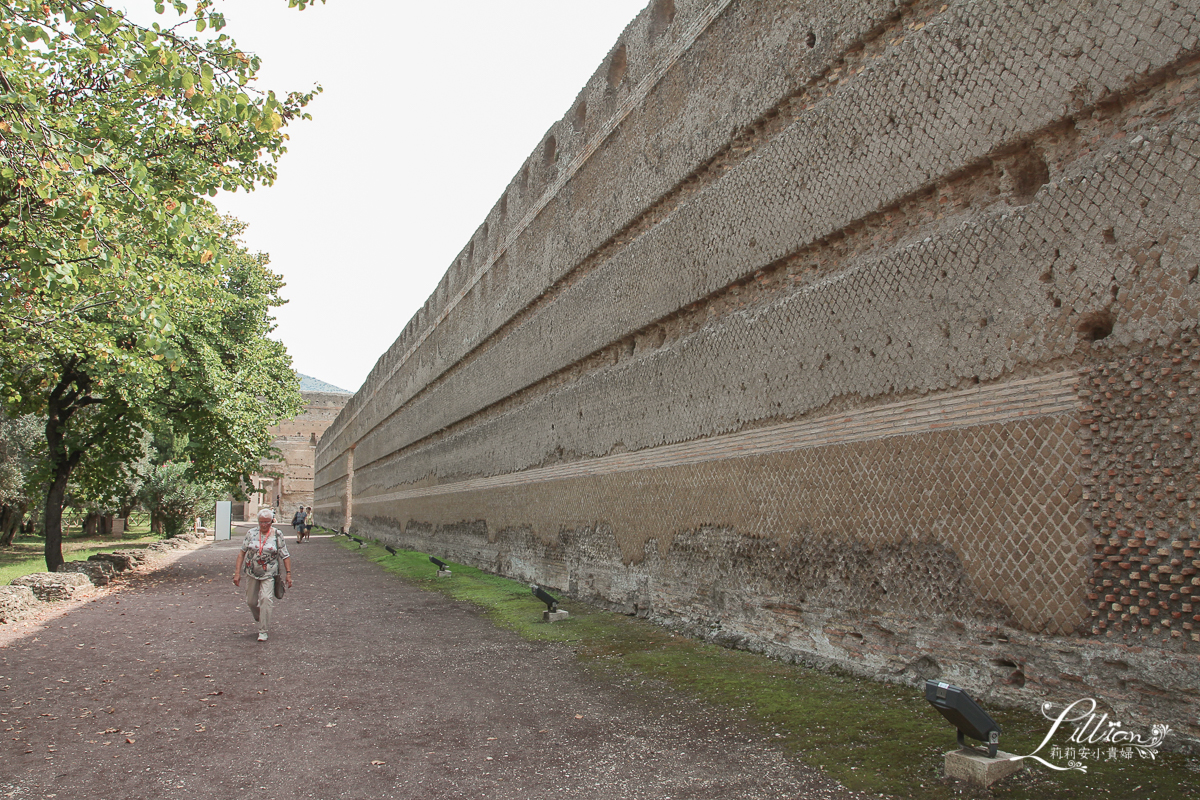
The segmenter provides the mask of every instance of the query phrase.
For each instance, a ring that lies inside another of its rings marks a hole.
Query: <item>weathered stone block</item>
[[[95,586],[103,586],[109,584],[115,572],[112,564],[106,561],[71,561],[60,564],[57,571],[61,573],[79,573],[87,576]]]
[[[55,573],[43,572],[22,576],[13,580],[12,586],[27,586],[40,601],[54,601],[71,599],[78,591],[92,587],[92,582],[88,576],[80,573]]]
[[[959,749],[945,753],[945,773],[947,777],[967,782],[985,788],[1001,780],[1018,772],[1024,768],[1024,761],[1013,760],[1014,755],[998,750],[996,758],[991,758],[986,755],[973,751]]]
[[[145,563],[150,555],[143,549],[125,549],[113,551],[112,555],[119,555],[128,556],[132,561],[135,566]]]
[[[0,586],[0,623],[7,623],[21,619],[35,607],[38,601],[32,590],[27,586],[11,585],[9,586]]]
[[[543,621],[551,623],[564,620],[569,618],[569,612],[565,610],[552,611],[543,611]]]
[[[133,558],[124,553],[113,552],[111,553],[101,553],[95,554],[89,557],[88,561],[105,562],[111,564],[113,568],[116,572],[122,572],[133,568],[136,564]]]

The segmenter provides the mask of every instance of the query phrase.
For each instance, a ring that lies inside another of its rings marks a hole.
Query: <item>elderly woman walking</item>
[[[258,528],[248,532],[244,538],[235,569],[234,584],[240,587],[243,570],[248,578],[246,600],[258,625],[258,642],[267,641],[269,624],[274,600],[274,579],[279,573],[281,560],[285,571],[286,587],[292,587],[290,556],[279,530],[273,527],[274,512],[267,507],[258,512]]]

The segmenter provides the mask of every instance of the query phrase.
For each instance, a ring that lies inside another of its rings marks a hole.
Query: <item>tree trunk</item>
[[[47,495],[44,512],[45,532],[45,559],[48,572],[56,572],[58,566],[64,562],[62,551],[62,511],[71,467],[65,464],[55,464],[53,476]]]
[[[51,479],[44,508],[45,558],[48,571],[55,572],[64,561],[62,553],[62,512],[69,476],[84,455],[83,446],[72,449],[67,442],[68,424],[75,412],[95,401],[86,396],[90,386],[90,378],[75,371],[75,364],[68,364],[63,371],[63,376],[51,392],[47,403],[46,440]]]
[[[99,524],[99,534],[102,536],[108,536],[112,535],[114,514],[105,514],[100,517]]]
[[[97,525],[100,518],[99,514],[92,512],[87,512],[83,525],[83,534],[89,537],[94,537],[97,533]]]
[[[16,506],[10,506],[6,505],[0,513],[0,546],[7,547],[11,545],[15,537],[20,521],[20,519],[23,514],[19,514]]]
[[[164,529],[164,521],[162,513],[156,509],[151,511],[151,531],[156,534],[161,535]]]

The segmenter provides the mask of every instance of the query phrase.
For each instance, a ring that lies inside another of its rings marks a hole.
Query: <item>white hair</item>
[[[260,520],[267,519],[273,521],[275,516],[274,511],[270,508],[263,507],[259,510],[257,517]]]

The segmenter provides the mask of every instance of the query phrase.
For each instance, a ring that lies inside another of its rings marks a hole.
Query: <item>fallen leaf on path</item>
[[[135,743],[135,740],[132,738],[126,738],[126,742],[131,744]]]
[[[377,766],[386,764],[384,763],[386,762],[379,760],[373,760],[372,759],[371,764]]]
[[[575,719],[583,719],[583,715],[579,714],[575,714]]]

